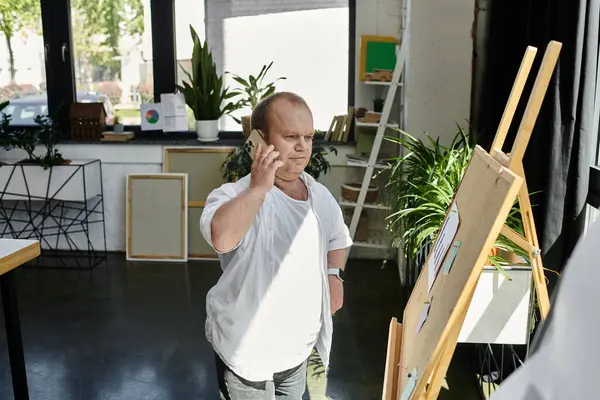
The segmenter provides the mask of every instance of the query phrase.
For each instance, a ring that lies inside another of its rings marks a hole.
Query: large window
[[[105,105],[108,126],[117,118],[131,129],[139,131],[141,104],[158,100],[161,94],[176,91],[175,85],[185,77],[180,68],[189,69],[192,52],[190,24],[202,39],[206,40],[220,72],[230,72],[224,76],[226,85],[233,87],[239,85],[232,79],[233,73],[245,77],[257,74],[264,65],[274,62],[265,80],[272,81],[282,76],[288,79],[277,82],[277,89],[296,92],[305,98],[313,110],[316,128],[326,130],[333,115],[346,113],[348,105],[350,63],[353,31],[350,22],[354,0],[327,0],[308,2],[293,0],[270,1],[196,0],[58,0],[43,2],[36,0],[0,1],[0,101],[11,100],[10,106],[3,112],[12,115],[14,124],[31,125],[36,114],[49,114],[66,127],[70,102],[101,102]],[[220,120],[220,131],[241,132],[241,126],[228,116]],[[250,108],[236,112],[237,117],[249,114]],[[190,112],[190,126],[193,130],[193,117]]]
[[[269,82],[280,77],[287,77],[277,83],[277,90],[292,91],[304,97],[313,111],[315,128],[327,131],[333,115],[346,114],[348,107],[349,33],[349,16],[348,1],[305,2],[288,0],[276,3],[264,1],[256,1],[244,3],[230,1],[230,7],[223,7],[223,1],[209,1],[207,5],[207,37],[223,70],[230,72],[225,78],[227,85],[236,86],[232,73],[247,78],[251,75],[256,76],[263,66],[274,62],[264,81]],[[231,117],[223,117],[219,129],[227,131],[240,130],[239,126]],[[238,117],[251,112],[247,109],[236,112]]]
[[[0,103],[10,101],[9,106],[2,111],[12,116],[11,124],[20,125],[34,125],[34,116],[47,114],[46,77],[44,59],[44,45],[42,33],[40,5],[38,0],[21,0],[17,1],[0,1]]]
[[[152,48],[150,22],[150,2],[141,0],[107,0],[103,1],[71,0],[71,9],[76,97],[78,102],[103,102],[107,113],[107,124],[113,124],[115,115],[119,117],[121,123],[128,125],[140,125],[140,104],[153,101],[152,56]]]
[[[206,41],[205,18],[205,0],[175,0],[175,22],[176,48],[175,48],[177,67],[176,66],[177,76],[177,84],[182,85],[182,80],[189,80],[182,69],[189,71],[191,70],[191,60],[193,49],[193,43],[191,35],[190,26],[196,31],[200,40]],[[193,130],[195,125],[195,119],[193,113],[189,107],[187,107],[188,128]]]

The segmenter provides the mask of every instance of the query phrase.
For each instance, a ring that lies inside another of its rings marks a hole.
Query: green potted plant
[[[114,118],[113,125],[113,131],[116,133],[123,133],[124,131],[124,126],[121,122],[120,118],[117,114]]]
[[[3,113],[0,123],[0,145],[8,150],[13,149],[21,149],[27,154],[26,158],[19,162],[23,164],[36,164],[40,165],[45,169],[58,165],[68,164],[70,161],[64,159],[56,147],[64,135],[55,125],[52,119],[47,116],[38,115],[34,117],[34,121],[37,125],[36,127],[26,128],[15,128],[10,126],[11,116]],[[39,156],[35,154],[36,146],[43,144],[46,150],[43,156]],[[6,107],[8,103],[2,103],[0,106],[0,113]]]
[[[53,166],[60,165],[69,164],[71,160],[65,160],[56,147],[57,145],[64,136],[63,132],[57,128],[54,122],[50,117],[37,115],[33,120],[38,124],[39,128],[37,130],[38,140],[45,148],[45,153],[43,157],[41,157],[41,164],[45,170]]]
[[[251,75],[246,79],[234,74],[233,79],[242,86],[233,90],[234,92],[242,96],[238,103],[239,107],[249,107],[252,111],[261,100],[275,92],[275,84],[277,81],[286,79],[286,77],[280,77],[273,81],[265,84],[264,80],[266,75],[273,64],[273,61],[267,65],[264,65],[256,77]],[[249,136],[251,128],[250,115],[245,115],[240,119],[234,118],[237,122],[242,124],[243,133],[245,137]]]
[[[252,160],[242,145],[230,153],[224,161],[221,167],[223,174],[223,178],[228,182],[233,182],[242,177],[250,173]],[[324,144],[314,144],[311,158],[305,170],[310,175],[317,180],[321,174],[326,174],[331,168],[330,164],[326,157],[329,153],[337,154],[337,149],[331,145],[327,146]],[[323,136],[324,132],[316,130],[315,137]]]
[[[194,43],[191,64],[191,73],[181,67],[190,82],[183,81],[183,85],[177,85],[177,89],[184,95],[186,103],[193,112],[195,119],[196,132],[200,141],[218,141],[218,121],[221,116],[231,113],[240,107],[239,103],[228,100],[239,94],[224,87],[223,76],[218,73],[212,54],[206,42],[202,44],[194,28],[190,25],[191,36]]]
[[[445,147],[428,135],[425,142],[401,131],[399,137],[385,138],[404,147],[405,155],[393,160],[389,179],[384,192],[385,200],[392,208],[388,220],[388,227],[392,233],[395,246],[402,246],[407,268],[416,268],[414,276],[418,276],[422,265],[410,265],[418,253],[424,256],[424,250],[433,243],[443,223],[445,216],[470,161],[476,142],[473,133],[465,134],[460,128],[450,145]],[[489,252],[470,305],[459,338],[459,342],[496,343],[496,339],[503,343],[525,343],[531,326],[529,304],[532,272],[528,252],[500,234]],[[516,199],[506,221],[507,226],[523,236],[524,231],[518,203]],[[412,289],[413,282],[407,282],[408,290]],[[482,312],[489,313],[489,318],[482,317]],[[500,283],[504,289],[498,291]]]
[[[403,255],[409,259],[414,259],[417,253],[429,242],[433,241],[442,225],[448,208],[465,172],[475,146],[475,136],[471,133],[466,134],[461,128],[447,148],[426,134],[428,144],[398,129],[400,135],[386,137],[386,139],[404,147],[407,155],[390,160],[393,165],[384,192],[385,201],[391,206],[391,212],[388,218],[388,229],[393,233],[395,246],[403,245]],[[528,259],[528,253],[501,235],[493,247]],[[515,203],[507,222],[508,226],[522,234],[523,228],[518,207]],[[487,263],[496,267],[505,277],[509,279],[501,267],[508,262],[491,248]]]

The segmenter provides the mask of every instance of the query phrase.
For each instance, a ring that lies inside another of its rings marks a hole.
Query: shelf
[[[356,122],[355,120],[355,125],[358,127],[372,127],[376,128],[383,124],[377,123],[365,122],[361,122],[357,120]],[[397,128],[400,126],[396,123],[389,123],[385,125],[388,128]]]
[[[361,167],[365,168],[369,166],[368,162],[367,161],[353,160],[347,159],[347,166],[356,167]],[[391,167],[390,165],[380,164],[375,164],[373,167],[377,169],[390,169]]]
[[[367,209],[388,210],[390,209],[390,207],[386,205],[382,204],[372,203],[363,203],[363,208]],[[345,200],[341,198],[338,201],[339,205],[345,207],[356,207],[358,203],[351,201]]]
[[[380,231],[374,230],[376,231],[370,231],[369,237],[367,241],[361,242],[363,241],[355,241],[352,245],[356,247],[371,248],[381,249],[388,250],[391,246],[391,240],[389,240],[388,236],[384,231]]]
[[[364,81],[364,83],[368,85],[385,86],[391,86],[392,84],[391,82],[373,81]],[[403,86],[403,84],[404,83],[400,82],[396,84],[399,86]]]

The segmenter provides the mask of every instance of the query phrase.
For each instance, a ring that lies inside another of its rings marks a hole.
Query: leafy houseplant
[[[38,115],[33,119],[38,127],[26,129],[10,127],[11,115],[2,114],[2,118],[0,124],[0,145],[8,150],[15,148],[21,149],[27,153],[27,158],[20,161],[20,163],[29,164],[37,164],[43,166],[44,170],[56,165],[61,165],[70,162],[64,159],[56,147],[63,135],[61,131],[57,129],[51,117]],[[43,156],[39,156],[35,154],[36,145],[43,144],[47,150]],[[4,103],[0,105],[0,112],[7,106]]]
[[[251,170],[252,159],[241,145],[228,155],[221,167],[223,174],[223,178],[228,182],[232,182],[249,174]],[[319,178],[321,174],[327,174],[331,167],[325,156],[330,153],[337,155],[337,149],[331,145],[327,146],[318,144],[313,146],[311,158],[305,170],[310,175],[315,179]],[[315,131],[315,136],[324,134],[319,131]]]
[[[273,61],[268,65],[264,65],[257,76],[250,75],[246,80],[238,75],[234,75],[233,78],[242,87],[234,89],[234,92],[242,96],[238,101],[238,108],[249,107],[252,111],[261,100],[275,92],[275,84],[277,81],[286,79],[286,77],[278,77],[275,81],[267,83],[264,82],[264,78],[273,64]],[[242,126],[245,137],[249,136],[250,132],[250,116],[246,115],[240,120],[234,117],[237,122],[242,124]]]
[[[193,112],[196,122],[196,129],[199,141],[213,141],[218,139],[218,120],[221,116],[231,113],[240,107],[239,102],[233,102],[228,100],[239,94],[224,87],[223,76],[218,73],[215,62],[206,42],[202,44],[194,28],[190,25],[191,36],[194,43],[191,64],[191,73],[181,67],[190,82],[183,81],[183,86],[177,85],[178,90],[183,93],[186,103]]]
[[[58,129],[56,127],[52,119],[47,116],[43,116],[37,115],[34,120],[39,126],[37,130],[39,142],[45,146],[46,150],[45,154],[41,159],[41,163],[45,170],[46,169],[55,165],[61,165],[70,163],[70,160],[65,160],[59,152],[56,146],[63,137],[63,133]]]
[[[461,129],[447,148],[427,135],[428,144],[401,131],[399,137],[387,137],[386,139],[403,146],[407,150],[408,154],[393,161],[389,180],[386,186],[385,195],[392,211],[388,218],[388,227],[395,237],[394,245],[399,246],[402,242],[405,257],[413,260],[419,251],[434,240],[442,225],[447,210],[466,170],[475,146],[475,138],[473,134],[465,134]],[[494,249],[488,257],[488,264],[496,267],[506,278],[510,279],[501,267],[509,262],[496,252],[496,248],[508,253],[512,253],[528,261],[528,253],[500,234],[495,244]],[[523,226],[518,205],[515,203],[507,220],[507,225],[518,233],[523,234]]]

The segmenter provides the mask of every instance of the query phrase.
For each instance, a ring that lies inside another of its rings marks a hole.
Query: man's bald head
[[[276,92],[260,101],[254,109],[251,116],[251,130],[258,129],[266,136],[268,135],[271,113],[274,104],[278,101],[287,101],[296,106],[304,108],[309,112],[312,119],[312,113],[306,101],[300,96],[291,92]]]

